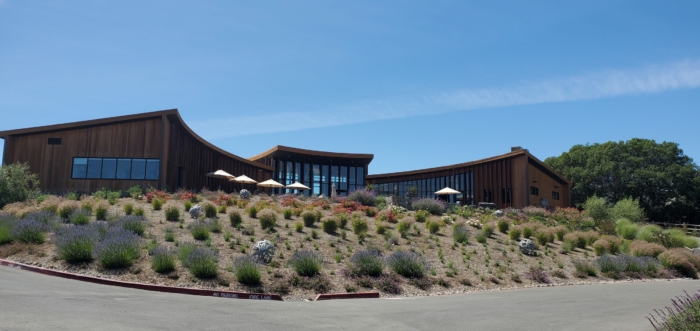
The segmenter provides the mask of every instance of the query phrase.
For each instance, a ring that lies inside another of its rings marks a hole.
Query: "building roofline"
[[[264,152],[247,159],[253,161],[261,159],[273,154],[278,151],[292,153],[310,155],[324,157],[344,158],[353,159],[367,159],[371,161],[375,155],[371,154],[349,153],[343,153],[320,151],[296,148],[286,146],[278,145]]]

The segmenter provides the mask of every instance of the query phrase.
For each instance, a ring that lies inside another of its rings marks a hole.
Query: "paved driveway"
[[[700,281],[671,281],[543,288],[408,299],[382,299],[340,300],[321,302],[268,302],[202,297],[144,291],[86,283],[47,276],[0,266],[0,330],[300,330],[503,330],[653,330],[644,317],[655,308],[666,306],[674,295],[700,290]]]

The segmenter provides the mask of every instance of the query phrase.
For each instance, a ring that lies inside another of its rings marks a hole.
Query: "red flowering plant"
[[[383,210],[376,214],[375,219],[379,222],[385,222],[396,223],[398,220],[396,216],[392,210]]]
[[[222,205],[231,206],[233,205],[233,201],[230,196],[224,194],[220,194],[216,199],[214,202],[216,205],[220,206]]]
[[[282,198],[281,205],[281,206],[286,207],[302,208],[303,207],[303,203],[297,200],[294,196],[290,195],[286,195]]]
[[[325,210],[329,210],[331,206],[330,207],[330,203],[327,199],[323,198],[325,199],[320,199],[314,202],[313,205],[316,207],[320,207]]]
[[[197,201],[197,198],[195,194],[189,191],[184,191],[180,197],[180,200],[188,200],[194,203],[198,202]]]
[[[153,189],[155,190],[149,191],[146,195],[146,200],[148,203],[152,203],[153,199],[156,198],[162,201],[167,201],[169,200],[169,196],[166,192]]]

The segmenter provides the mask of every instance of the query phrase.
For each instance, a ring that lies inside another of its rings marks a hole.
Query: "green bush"
[[[439,232],[440,228],[440,224],[437,222],[427,222],[426,224],[429,232],[432,234]]]
[[[78,206],[73,203],[66,203],[59,207],[58,212],[59,217],[62,219],[67,220],[69,219],[71,214],[79,208],[76,207]]]
[[[210,227],[210,230],[214,233],[220,233],[222,230],[222,225],[219,219],[217,218],[211,218],[213,219],[209,219],[208,223]]]
[[[594,277],[597,275],[597,268],[590,262],[586,260],[574,260],[572,262],[576,270],[575,276],[580,278],[584,278],[589,276]]]
[[[205,212],[205,217],[208,218],[213,218],[217,216],[217,210],[215,205],[210,203],[206,203],[202,205],[202,206]]]
[[[52,241],[55,244],[58,255],[68,263],[79,263],[92,261],[93,257],[93,250],[95,245],[99,238],[100,234],[97,228],[90,226],[73,226],[69,227],[63,227],[57,230]]]
[[[220,205],[218,208],[218,213],[222,214],[226,214],[227,208],[227,206],[225,205]]]
[[[538,231],[535,235],[535,238],[537,242],[540,246],[546,246],[548,242],[548,237],[546,232],[542,231]]]
[[[136,199],[141,199],[144,191],[142,186],[140,185],[135,185],[137,186],[132,186],[132,187],[128,189],[128,193],[131,198]]]
[[[505,234],[508,233],[510,225],[508,221],[503,219],[499,219],[497,223],[498,231]]]
[[[248,208],[248,214],[250,218],[256,218],[257,216],[258,209],[254,206],[252,206]]]
[[[144,216],[145,214],[145,210],[141,207],[136,207],[134,210],[133,215],[138,216]]]
[[[164,240],[167,242],[174,242],[175,240],[175,232],[173,228],[171,227],[169,227],[165,229],[165,235]]]
[[[509,238],[512,240],[520,240],[521,234],[522,233],[520,228],[518,227],[512,227],[509,231]]]
[[[163,203],[160,199],[153,199],[152,202],[152,209],[156,211],[161,210]]]
[[[591,217],[594,221],[599,222],[608,219],[609,215],[609,210],[607,202],[603,197],[592,196],[587,199],[584,204],[584,211],[585,215]]]
[[[292,214],[293,214],[292,210],[288,208],[284,208],[282,214],[283,212],[283,217],[288,220],[292,218]]]
[[[190,227],[190,231],[193,236],[194,240],[205,240],[210,238],[210,233],[211,229],[209,224],[205,222],[201,222],[197,221],[199,222],[194,222]]]
[[[338,227],[338,222],[333,218],[328,218],[322,222],[321,225],[323,231],[329,234],[333,234],[337,231]]]
[[[629,220],[634,223],[640,222],[644,220],[644,210],[639,206],[639,199],[625,198],[618,201],[609,211],[610,217],[614,220],[625,219]]]
[[[698,243],[696,239],[692,237],[686,235],[684,231],[679,229],[671,229],[662,231],[663,236],[659,236],[659,243],[663,245],[668,248],[681,248],[679,247],[698,248]]]
[[[180,217],[180,213],[179,208],[173,205],[172,205],[165,207],[165,217],[167,221],[176,222],[178,221]]]
[[[301,222],[296,222],[294,228],[295,226],[295,231],[300,233],[303,232],[304,226],[305,225]]]
[[[639,230],[639,226],[633,223],[625,218],[621,218],[616,221],[616,232],[623,238],[629,240],[634,240],[636,237]]]
[[[0,218],[0,245],[8,244],[9,243],[13,241],[13,237],[11,233],[10,219],[4,219]]]
[[[191,201],[187,200],[185,200],[183,204],[184,209],[187,213],[191,209],[193,205]]]
[[[347,226],[349,219],[349,215],[345,213],[340,213],[335,216],[338,222],[339,228],[344,228]]]
[[[89,214],[91,214],[93,211],[93,206],[90,202],[86,201],[81,205],[81,210],[86,212]]]
[[[13,239],[23,243],[27,243],[38,244],[44,243],[46,235],[49,229],[47,225],[39,221],[32,219],[23,219],[16,222],[11,228],[11,235]]]
[[[111,191],[107,193],[107,199],[110,204],[110,205],[114,205],[119,198],[121,197],[122,193],[121,191]]]
[[[528,238],[532,237],[534,233],[534,229],[530,226],[525,225],[525,226],[522,227],[522,234],[523,238]]]
[[[151,262],[152,268],[155,272],[160,273],[167,273],[175,270],[176,266],[176,254],[165,246],[161,246],[156,248],[151,251],[152,258]]]
[[[406,238],[411,228],[412,224],[412,222],[408,220],[404,219],[405,220],[400,221],[397,226],[397,230],[401,236],[402,238]]]
[[[664,267],[670,270],[675,270],[679,272],[683,275],[694,279],[698,278],[697,268],[700,266],[700,258],[683,248],[677,248],[675,249],[671,249],[660,254],[658,258]]]
[[[380,235],[384,235],[386,233],[387,229],[388,228],[384,225],[378,224],[376,227],[375,232]]]
[[[301,216],[305,226],[308,227],[312,227],[317,220],[316,214],[307,211],[307,212],[302,213]]]
[[[453,238],[455,243],[463,244],[464,245],[468,244],[468,242],[469,230],[467,226],[461,224],[456,226],[455,226],[453,230]]]
[[[258,264],[254,258],[247,256],[237,258],[234,262],[234,267],[236,279],[239,283],[246,285],[253,286],[259,285],[261,281],[261,272]]]
[[[481,244],[483,244],[487,243],[487,241],[488,237],[481,231],[476,237],[476,241]]]
[[[482,227],[482,231],[485,236],[490,237],[494,234],[495,230],[494,225],[490,223],[487,223]]]
[[[89,223],[90,221],[90,216],[88,212],[84,210],[76,210],[69,216],[69,220],[71,224],[76,225],[85,225]]]
[[[122,228],[133,232],[140,236],[143,236],[147,223],[146,219],[141,216],[130,215],[126,215],[128,216],[123,216],[118,220],[118,224],[120,224]]]
[[[419,210],[415,212],[414,217],[417,222],[426,222],[426,221],[430,215],[430,212],[429,212],[425,210]]]
[[[200,248],[198,247],[191,250],[191,252],[184,258],[183,265],[190,270],[191,273],[197,278],[213,278],[217,276],[218,272],[218,259],[215,252],[206,248]]]
[[[259,216],[259,221],[262,229],[271,229],[275,227],[276,226],[277,216],[275,212],[271,211],[263,211]]]
[[[127,215],[132,215],[134,208],[133,204],[129,203],[128,203],[123,206],[123,210],[126,216]]]
[[[242,218],[241,214],[237,211],[233,211],[229,213],[230,226],[235,228],[241,225],[242,223]]]
[[[564,240],[564,236],[569,232],[568,228],[565,226],[561,225],[554,228],[554,232],[558,241],[562,241]]]
[[[357,218],[359,219],[353,219],[352,223],[353,231],[354,234],[359,235],[362,233],[366,234],[369,230],[369,226],[366,220]]]
[[[96,220],[106,220],[108,211],[107,207],[103,204],[98,204],[96,208],[95,209],[95,216]]]
[[[292,268],[299,276],[310,277],[314,276],[320,273],[323,261],[323,257],[319,254],[313,251],[309,250],[302,250],[296,252],[292,257],[289,262]]]
[[[24,163],[16,163],[7,165],[0,165],[0,209],[2,209],[5,205],[16,202],[24,201],[38,197],[40,193],[38,175],[31,172],[28,164]]]

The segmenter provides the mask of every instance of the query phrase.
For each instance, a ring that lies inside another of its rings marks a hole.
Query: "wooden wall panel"
[[[568,184],[562,184],[539,169],[532,164],[528,164],[528,173],[529,181],[528,192],[530,199],[530,203],[533,205],[540,205],[542,199],[547,199],[549,206],[564,207],[569,207],[568,196]],[[529,194],[529,186],[537,187],[539,191],[539,196]],[[552,200],[552,192],[558,192],[560,196],[560,200]]]
[[[528,180],[527,171],[527,156],[523,155],[511,159],[512,166],[510,171],[512,180],[513,198],[513,206],[516,208],[521,208],[529,205],[529,188],[527,184]]]

